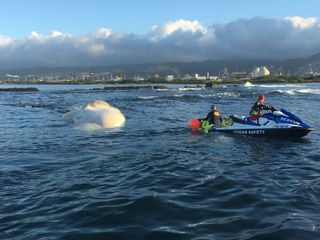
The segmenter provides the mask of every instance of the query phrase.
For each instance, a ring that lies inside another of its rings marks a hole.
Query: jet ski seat
[[[230,118],[231,118],[233,122],[242,124],[246,124],[245,118],[241,117],[237,115],[231,115]]]
[[[253,121],[249,118],[251,117],[245,117],[243,116],[241,117],[237,115],[231,115],[230,117],[234,123],[238,123],[248,125],[259,126],[268,124],[270,121],[266,118],[262,117],[260,118],[256,121]]]
[[[251,117],[246,117],[246,123],[245,124],[249,125],[260,126],[259,119],[257,119],[257,122],[252,121],[250,118]]]

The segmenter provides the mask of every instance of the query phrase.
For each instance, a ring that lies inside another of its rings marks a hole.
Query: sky
[[[12,67],[59,66],[77,66],[167,62],[182,61],[199,61],[211,59],[218,60],[258,58],[282,58],[305,57],[320,52],[320,24],[319,17],[320,1],[316,0],[219,0],[164,0],[160,1],[142,0],[50,0],[1,0],[0,5],[0,69]]]

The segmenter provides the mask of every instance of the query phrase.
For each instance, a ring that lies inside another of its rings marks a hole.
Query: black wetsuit
[[[275,109],[272,106],[261,103],[260,104],[257,100],[257,102],[255,102],[251,109],[249,113],[251,115],[261,115],[263,109],[264,110],[270,110]]]
[[[210,112],[209,112],[205,118],[202,120],[209,120],[209,123],[212,124],[217,125],[221,124],[222,119],[221,116],[220,112],[216,111],[212,111]]]

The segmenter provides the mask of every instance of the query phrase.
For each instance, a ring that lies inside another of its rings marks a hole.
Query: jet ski
[[[289,112],[284,109],[274,110],[276,111],[266,113],[257,120],[253,121],[248,117],[240,116],[236,115],[232,115],[223,119],[221,125],[209,125],[207,121],[202,121],[201,127],[200,129],[206,132],[211,131],[251,136],[274,137],[300,138],[306,135],[314,129],[304,122],[298,117],[290,112]]]

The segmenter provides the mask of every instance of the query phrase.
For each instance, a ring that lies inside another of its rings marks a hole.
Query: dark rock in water
[[[209,82],[205,84],[205,87],[208,88],[212,88],[214,85],[214,83],[211,83]]]
[[[5,92],[34,92],[39,91],[39,89],[31,87],[29,88],[0,88],[0,91]]]
[[[205,84],[205,88],[215,88],[223,86],[220,84],[209,82]]]
[[[204,86],[200,85],[189,85],[191,86],[185,85],[184,88],[201,88]]]
[[[136,90],[158,90],[169,89],[168,87],[164,86],[151,86],[147,85],[145,86],[114,86],[110,87],[98,88],[92,89],[95,90],[112,91],[123,90],[121,91]]]
[[[165,86],[153,86],[153,89],[156,90],[168,90],[169,88]]]

